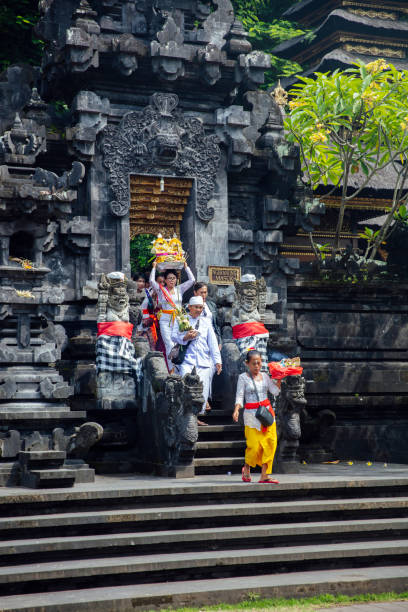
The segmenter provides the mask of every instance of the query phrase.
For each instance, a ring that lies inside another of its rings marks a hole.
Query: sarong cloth
[[[239,350],[241,355],[246,353],[251,347],[260,353],[262,360],[262,370],[267,372],[267,345],[269,334],[263,323],[256,321],[234,325],[232,329],[233,333],[233,337],[236,341]]]
[[[261,466],[265,463],[267,464],[266,474],[271,474],[274,457],[277,446],[277,441],[276,420],[271,426],[267,427],[265,432],[263,432],[251,427],[245,426],[246,449],[245,454],[245,461],[250,467]]]
[[[130,339],[132,334],[133,324],[119,321],[117,322],[98,323],[98,333],[96,343],[96,365],[97,373],[104,371],[116,372],[133,375],[135,379],[139,381],[142,375],[142,358],[135,358],[135,353],[133,345]]]

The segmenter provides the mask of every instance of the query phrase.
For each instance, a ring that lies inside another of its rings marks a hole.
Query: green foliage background
[[[277,57],[272,52],[275,46],[286,40],[307,33],[311,38],[311,32],[301,28],[292,22],[281,19],[283,13],[299,0],[231,0],[237,17],[241,20],[245,29],[248,33],[254,50],[261,50],[269,54],[271,61],[271,68],[265,72],[265,83],[263,88],[267,88],[274,84],[280,77],[288,76],[302,71],[302,67],[295,62]]]
[[[137,274],[145,275],[149,273],[151,268],[151,262],[149,262],[153,256],[150,251],[152,247],[151,243],[155,236],[148,234],[139,234],[132,239],[130,243],[130,259],[132,275]]]
[[[10,64],[19,63],[28,63],[32,65],[40,65],[43,47],[43,43],[35,34],[33,30],[34,25],[38,22],[39,17],[38,8],[38,0],[1,0],[0,5],[0,71],[6,69]]]

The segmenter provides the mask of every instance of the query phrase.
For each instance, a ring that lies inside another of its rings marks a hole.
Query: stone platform
[[[20,487],[0,490],[0,609],[5,612],[75,612],[85,610],[115,612],[140,611],[240,601],[254,592],[263,597],[303,597],[326,593],[402,592],[408,590],[408,466],[392,464],[341,463],[324,465],[302,465],[300,474],[279,476],[280,485],[258,484],[258,473],[251,484],[241,483],[239,474],[200,476],[193,479],[174,479],[129,475],[96,478],[96,482],[38,492]]]
[[[74,489],[67,488],[49,489],[45,492],[33,492],[30,488],[18,487],[0,487],[0,505],[3,500],[12,498],[19,502],[27,499],[37,500],[43,498],[57,499],[58,495],[65,500],[90,497],[96,496],[100,493],[135,491],[162,489],[183,493],[186,487],[191,488],[206,486],[214,486],[221,488],[226,485],[238,484],[244,488],[249,486],[241,481],[240,474],[236,473],[232,474],[226,472],[225,474],[199,475],[192,478],[181,479],[133,474],[113,475],[105,476],[97,475],[94,482],[75,485]],[[283,484],[286,491],[301,485],[312,484],[330,486],[330,484],[347,482],[351,487],[353,482],[358,486],[362,479],[368,482],[385,479],[406,478],[408,483],[408,464],[387,464],[375,462],[368,466],[366,462],[352,462],[351,466],[347,461],[342,461],[337,464],[312,464],[300,465],[300,474],[278,474],[281,489]],[[257,484],[258,476],[260,472],[259,468],[252,473],[253,479],[252,485]]]

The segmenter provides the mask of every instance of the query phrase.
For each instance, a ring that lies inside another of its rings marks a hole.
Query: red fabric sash
[[[263,323],[255,321],[251,322],[234,325],[232,328],[233,334],[233,338],[236,339],[251,336],[263,334],[268,334],[268,330],[266,328]]]
[[[273,409],[269,399],[265,399],[260,402],[249,402],[245,404],[244,408],[247,409],[256,410],[260,406],[267,406],[270,412],[275,419],[275,414],[274,409]],[[266,433],[268,429],[269,428],[262,425],[261,426],[261,432]]]
[[[158,319],[155,313],[150,313],[148,309],[143,309],[143,315],[147,318],[152,321],[151,326],[152,336],[155,343],[157,343],[158,337],[157,328],[158,330],[159,323]]]
[[[160,288],[167,302],[175,309],[177,309],[177,308],[170,294],[164,286],[160,286]]]
[[[298,366],[294,367],[293,366],[289,367],[282,366],[279,362],[269,362],[268,365],[269,372],[272,379],[276,380],[280,380],[288,376],[297,375],[301,375],[303,371],[303,367]]]
[[[130,340],[132,336],[133,324],[127,322],[119,321],[115,321],[113,322],[105,322],[97,324],[97,337],[102,335],[113,336],[118,336],[125,337]]]
[[[249,402],[245,404],[244,408],[246,409],[257,410],[260,405],[269,407],[269,412],[275,417],[275,413],[273,409],[269,399],[265,399],[260,402],[252,402],[254,403]]]

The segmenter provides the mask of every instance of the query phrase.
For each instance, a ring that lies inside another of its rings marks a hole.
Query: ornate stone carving
[[[403,58],[405,58],[405,51],[401,49],[395,49],[387,47],[368,46],[361,44],[345,44],[344,48],[347,52],[373,56],[378,57]]]
[[[66,449],[61,449],[66,451],[69,457],[85,459],[89,451],[89,449],[101,439],[104,431],[102,426],[95,422],[86,422],[76,429],[75,433],[68,438]]]
[[[70,152],[84,160],[92,160],[95,152],[95,143],[98,133],[106,126],[107,118],[110,108],[110,104],[108,98],[101,98],[93,92],[84,90],[78,93],[75,97],[72,104],[72,108],[77,118],[77,122],[74,126],[66,128],[66,137],[70,147]]]
[[[266,306],[266,280],[262,277],[256,280],[247,282],[235,281],[235,286],[237,302],[232,311],[232,315],[231,322],[233,326],[239,324],[254,321],[262,321]]]
[[[278,435],[279,445],[276,458],[279,465],[279,471],[285,473],[294,473],[298,472],[298,461],[296,455],[301,435],[300,418],[300,413],[307,403],[304,392],[305,388],[305,379],[299,375],[285,377],[281,383],[281,391],[277,401],[278,429]]]
[[[126,280],[111,278],[102,273],[98,287],[99,291],[98,304],[98,322],[115,321],[129,321],[129,298],[126,288],[127,284]]]
[[[180,376],[168,377],[165,384],[165,396],[169,406],[168,419],[165,426],[164,435],[168,448],[168,454],[169,470],[174,469],[178,466],[185,466],[192,465],[195,452],[195,445],[198,438],[197,415],[201,409],[203,401],[202,392],[202,383],[194,368],[191,374],[187,374],[182,380]]]
[[[184,37],[180,27],[176,23],[172,15],[168,15],[164,25],[161,31],[157,33],[158,42],[153,40],[151,43],[152,66],[154,71],[158,73],[160,77],[169,80],[175,80],[179,77],[184,76],[185,71],[184,62],[190,59],[190,50],[183,44]]]
[[[365,17],[383,19],[393,20],[394,21],[398,19],[398,16],[396,12],[388,11],[384,11],[368,10],[355,8],[348,8],[348,12],[357,15]]]
[[[215,186],[215,179],[220,159],[220,151],[215,134],[206,137],[201,119],[187,116],[177,108],[178,98],[176,94],[156,93],[151,97],[151,104],[141,111],[128,112],[117,127],[109,125],[104,129],[103,149],[105,165],[109,172],[108,180],[115,197],[109,204],[113,215],[122,216],[127,214],[130,208],[129,177],[130,173],[170,176],[174,175],[196,178],[196,213],[201,220],[208,221],[212,219],[215,210],[207,206]]]
[[[16,113],[13,125],[0,139],[0,158],[7,163],[16,164],[34,164],[38,154],[46,151],[46,129],[44,125],[40,126],[32,119],[21,119],[18,113]]]

